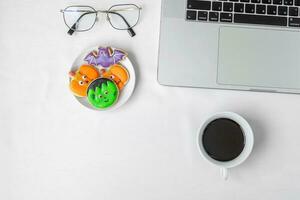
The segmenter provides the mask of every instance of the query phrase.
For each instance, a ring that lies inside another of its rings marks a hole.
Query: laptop
[[[181,0],[162,0],[161,25],[158,64],[158,82],[163,85],[170,86],[195,87],[208,88],[242,90],[289,93],[300,94],[300,0]]]

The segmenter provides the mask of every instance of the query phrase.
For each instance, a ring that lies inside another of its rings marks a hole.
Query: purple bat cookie
[[[112,50],[112,48],[108,47],[107,48],[99,47],[98,52],[96,51],[94,51],[90,53],[86,56],[84,60],[88,62],[89,64],[98,66],[99,65],[106,68],[110,67],[110,66],[115,64],[126,58],[127,54],[124,52],[120,50],[114,49],[116,50]]]

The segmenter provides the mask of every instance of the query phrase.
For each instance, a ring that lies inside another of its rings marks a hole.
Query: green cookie
[[[89,103],[96,108],[101,109],[109,108],[110,107],[115,104],[117,100],[119,95],[119,91],[117,86],[114,82],[109,79],[104,78],[100,78],[95,80],[89,85],[87,94],[88,100]]]

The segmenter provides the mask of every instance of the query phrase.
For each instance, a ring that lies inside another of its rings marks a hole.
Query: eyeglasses
[[[66,25],[69,29],[68,34],[72,36],[74,32],[82,32],[91,30],[94,26],[96,22],[98,17],[98,13],[102,13],[106,14],[106,18],[114,29],[121,30],[127,30],[131,37],[134,37],[136,34],[133,29],[137,24],[139,20],[140,16],[140,12],[142,8],[134,4],[120,4],[111,6],[108,10],[97,10],[90,6],[70,6],[62,10],[64,21]]]

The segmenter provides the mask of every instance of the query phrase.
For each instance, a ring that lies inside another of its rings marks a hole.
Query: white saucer
[[[126,68],[129,74],[129,80],[125,86],[120,92],[120,94],[117,103],[110,107],[106,109],[97,109],[88,103],[87,97],[80,97],[74,96],[81,104],[90,109],[91,109],[99,111],[110,111],[115,110],[125,104],[129,99],[133,93],[135,88],[136,78],[136,76],[134,68],[128,56],[123,60],[119,63]],[[88,64],[84,59],[89,53],[95,50],[98,50],[99,47],[93,47],[95,48],[90,48],[82,52],[75,60],[70,71],[77,71],[81,65],[86,64]],[[96,67],[99,71],[101,68],[100,66],[96,66]],[[113,50],[117,48],[115,48],[111,47]]]

